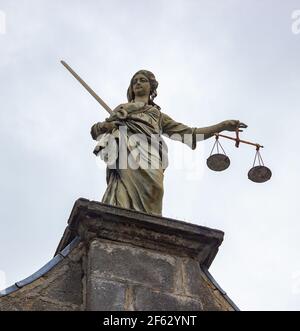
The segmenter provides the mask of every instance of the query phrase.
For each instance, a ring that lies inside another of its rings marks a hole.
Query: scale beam
[[[259,144],[255,143],[253,143],[248,141],[242,140],[238,138],[235,138],[221,134],[217,133],[213,134],[218,138],[219,137],[221,137],[236,141],[238,143],[243,143],[248,144],[254,146],[256,146],[259,150],[259,148],[263,148],[265,147]]]

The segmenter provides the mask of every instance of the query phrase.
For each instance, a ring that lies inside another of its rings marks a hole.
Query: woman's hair
[[[149,104],[157,106],[160,110],[160,107],[153,102],[154,98],[157,96],[157,92],[158,82],[155,77],[153,73],[147,70],[140,70],[134,74],[130,82],[129,88],[128,88],[127,92],[127,96],[128,102],[130,102],[134,100],[135,96],[133,90],[133,81],[136,75],[139,74],[146,76],[150,83],[150,89]]]

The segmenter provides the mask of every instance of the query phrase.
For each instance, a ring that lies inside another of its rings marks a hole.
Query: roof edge
[[[25,286],[30,284],[40,278],[55,267],[57,265],[69,255],[73,249],[77,247],[80,241],[80,237],[76,236],[66,247],[47,263],[41,268],[30,276],[22,280],[17,282],[13,285],[5,289],[0,291],[0,298],[4,297],[12,293],[17,291]]]
[[[200,267],[201,269],[211,282],[218,291],[219,289],[219,291],[227,302],[230,304],[235,311],[240,311],[240,310],[235,303],[231,300],[227,294],[221,287],[214,278],[211,274],[206,266],[202,265],[200,265]]]

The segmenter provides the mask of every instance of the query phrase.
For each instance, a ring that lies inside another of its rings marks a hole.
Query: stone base
[[[177,311],[230,310],[238,309],[213,279],[207,270],[214,258],[223,239],[223,232],[175,220],[159,217],[89,201],[85,199],[79,199],[75,204],[70,217],[67,228],[56,252],[55,258],[39,271],[23,281],[17,283],[0,294],[0,310],[50,310],[137,311],[162,310]]]

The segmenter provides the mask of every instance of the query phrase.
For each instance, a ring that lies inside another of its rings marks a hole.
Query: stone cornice
[[[217,230],[168,218],[157,216],[113,206],[81,198],[76,201],[70,216],[66,230],[56,252],[57,255],[74,237],[79,235],[83,241],[88,242],[93,238],[101,238],[142,247],[163,251],[173,252],[179,255],[193,257],[203,266],[209,268],[223,240],[224,232]]]

